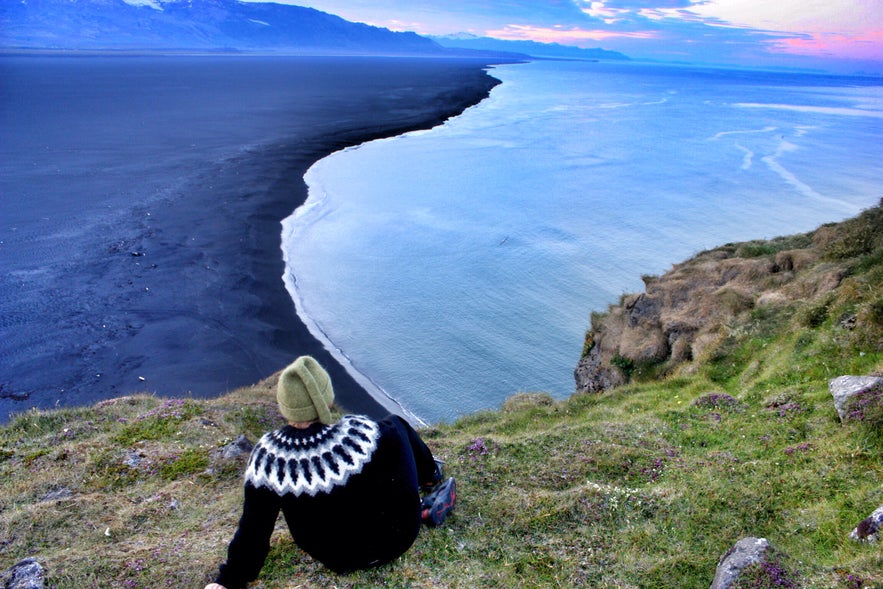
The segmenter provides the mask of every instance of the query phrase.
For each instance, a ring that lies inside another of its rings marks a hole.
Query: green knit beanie
[[[277,399],[281,414],[291,422],[305,422],[317,419],[324,424],[333,423],[329,407],[334,399],[334,394],[330,376],[315,359],[310,356],[300,356],[281,373],[277,389]]]

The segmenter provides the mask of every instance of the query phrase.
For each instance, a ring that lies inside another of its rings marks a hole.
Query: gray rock
[[[231,460],[245,454],[249,454],[253,448],[253,443],[243,434],[241,434],[229,444],[220,449],[220,456],[226,460]]]
[[[849,400],[856,396],[866,392],[876,386],[883,386],[883,378],[872,376],[840,376],[829,381],[829,391],[833,397],[835,406],[841,421],[844,421]]]
[[[626,383],[627,379],[621,371],[606,364],[602,359],[600,345],[595,345],[579,362],[574,372],[577,392],[599,393]]]
[[[18,562],[8,569],[0,573],[0,586],[3,589],[43,589],[44,585],[44,574],[43,567],[33,558],[27,558]]]
[[[130,451],[125,458],[124,462],[127,466],[131,468],[136,469],[141,465],[143,457],[139,452]]]
[[[73,492],[68,488],[64,487],[60,487],[50,491],[41,499],[45,502],[62,500],[71,498],[73,496]]]
[[[710,589],[727,589],[737,580],[743,569],[753,564],[762,562],[767,552],[770,548],[769,542],[764,538],[747,537],[740,540],[721,558],[717,567],[715,576]]]
[[[869,516],[857,525],[855,529],[849,534],[849,538],[856,541],[868,543],[873,543],[879,541],[880,531],[883,526],[883,506],[880,506]]]

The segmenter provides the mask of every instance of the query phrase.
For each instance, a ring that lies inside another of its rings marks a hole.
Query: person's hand
[[[204,589],[227,589],[224,586],[216,583],[211,583],[207,585]]]

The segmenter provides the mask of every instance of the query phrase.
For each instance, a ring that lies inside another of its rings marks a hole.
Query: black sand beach
[[[164,396],[211,397],[267,377],[301,354],[314,354],[331,372],[339,403],[348,410],[375,415],[384,411],[310,334],[297,315],[281,278],[280,222],[307,198],[303,173],[317,160],[347,146],[436,125],[482,99],[497,82],[484,71],[485,64],[471,60],[342,58],[29,58],[3,61],[0,109],[3,139],[0,291],[0,421],[29,408],[80,405],[144,390]]]

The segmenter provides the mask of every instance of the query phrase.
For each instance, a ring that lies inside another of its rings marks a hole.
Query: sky
[[[830,69],[842,67],[880,72],[883,67],[883,0],[278,0],[287,3],[311,7],[351,20],[402,31],[411,31],[428,35],[470,34],[497,38],[553,42],[587,48],[599,47],[623,52],[633,58],[753,66],[819,67]]]

